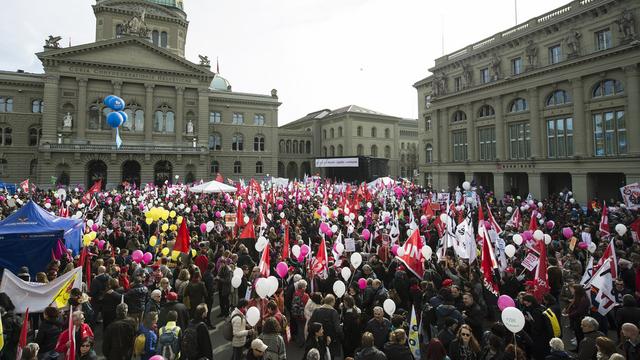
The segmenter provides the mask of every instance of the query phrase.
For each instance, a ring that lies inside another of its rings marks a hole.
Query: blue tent
[[[10,270],[15,273],[23,266],[28,266],[32,276],[37,272],[44,271],[51,258],[52,249],[60,239],[64,238],[65,246],[76,254],[80,251],[81,240],[84,223],[83,219],[75,219],[58,217],[51,214],[30,200],[23,206],[0,223],[0,267]]]

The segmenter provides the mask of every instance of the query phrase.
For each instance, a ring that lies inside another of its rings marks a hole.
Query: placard
[[[232,228],[235,226],[236,222],[236,213],[233,213],[229,214],[225,214],[225,218],[224,216],[226,226],[230,228]]]
[[[534,254],[533,253],[529,253],[522,262],[522,266],[527,269],[527,270],[532,271],[535,269],[539,262],[539,258]]]
[[[354,252],[356,251],[355,246],[355,242],[354,238],[345,238],[345,251],[350,252]]]
[[[450,199],[450,194],[448,193],[438,193],[437,196],[437,201],[441,203],[448,203]]]
[[[626,206],[631,210],[635,210],[640,208],[640,184],[637,183],[633,183],[620,188],[621,194]]]

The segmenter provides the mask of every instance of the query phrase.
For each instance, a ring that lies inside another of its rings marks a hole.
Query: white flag
[[[590,257],[588,261],[586,266],[585,271],[580,282],[580,284],[584,286],[592,278],[593,272],[593,257]]]
[[[613,279],[611,273],[611,260],[607,259],[604,264],[600,267],[584,288],[591,288],[591,293],[596,295],[593,299],[597,304],[598,308],[598,312],[604,316],[616,305],[615,298],[612,293],[612,289]]]
[[[465,259],[469,259],[470,255],[470,251],[469,247],[470,243],[470,240],[473,241],[474,234],[472,225],[469,218],[468,218],[458,224],[456,228],[455,237],[453,243],[454,249],[458,257]]]
[[[4,292],[10,297],[16,308],[15,313],[24,313],[28,307],[30,312],[35,313],[43,312],[46,307],[51,306],[62,308],[67,305],[71,289],[76,288],[82,289],[82,268],[78,267],[46,284],[30,282],[25,282],[9,271],[5,269],[0,286],[0,292]]]

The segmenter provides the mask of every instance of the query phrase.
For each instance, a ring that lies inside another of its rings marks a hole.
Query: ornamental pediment
[[[161,73],[213,78],[214,74],[206,68],[193,63],[166,50],[153,45],[145,39],[138,37],[130,36],[60,49],[48,50],[37,54],[45,67],[64,64],[107,68],[114,68]]]

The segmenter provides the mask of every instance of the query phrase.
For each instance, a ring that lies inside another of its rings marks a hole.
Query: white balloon
[[[268,219],[269,220],[271,221],[272,220],[272,216],[271,213],[269,213],[266,215]]]
[[[343,254],[345,248],[343,244],[341,243],[337,243],[335,247],[335,250],[338,255],[342,255],[342,252]]]
[[[210,232],[215,226],[214,222],[210,220],[206,224],[206,231],[209,232]]]
[[[239,277],[241,278],[244,274],[242,268],[235,268],[233,272],[233,277]]]
[[[540,208],[544,207],[543,206],[543,203],[542,202],[538,202],[537,206]]]
[[[283,219],[285,218],[285,213],[283,212],[280,213],[280,218]]]
[[[443,213],[440,215],[440,219],[443,223],[447,223],[448,219],[449,218],[447,214]]]
[[[506,248],[504,250],[506,255],[510,258],[514,256],[516,251],[516,248],[511,244],[508,245],[504,247]]]
[[[525,324],[525,319],[523,313],[518,309],[514,307],[508,307],[503,310],[501,316],[502,321],[505,326],[509,330],[513,333],[517,333],[523,329]]]
[[[397,256],[399,257],[403,257],[405,255],[405,251],[403,247],[398,247],[397,252]]]
[[[544,238],[544,233],[540,230],[535,230],[533,234],[533,238],[538,241],[543,240]]]
[[[251,307],[247,310],[246,315],[246,319],[247,323],[251,326],[255,326],[258,322],[260,318],[260,311],[255,307]]]
[[[512,239],[515,244],[519,246],[520,245],[522,244],[523,240],[522,236],[519,234],[514,234]]]
[[[267,242],[266,238],[260,237],[256,242],[254,246],[256,250],[256,251],[261,252],[264,250],[267,244]]]
[[[335,295],[339,298],[341,298],[344,294],[346,290],[345,284],[342,281],[338,280],[333,284],[333,291]]]
[[[332,225],[331,228],[332,233],[334,233],[334,234],[338,232],[338,226],[336,225]]]
[[[552,239],[550,235],[548,234],[544,234],[544,241],[546,245],[549,245],[551,243]]]
[[[465,191],[466,191],[470,190],[471,186],[471,185],[468,181],[464,181],[466,182],[463,182],[462,186]]]
[[[573,192],[572,194],[572,191],[568,191],[567,195],[568,194],[570,196],[572,196]]]
[[[342,278],[346,281],[348,281],[352,274],[352,273],[350,269],[351,268],[345,267],[341,269],[341,274]]]
[[[299,210],[302,210],[303,207],[302,204],[299,204],[298,207]]]
[[[521,212],[525,211],[525,206],[520,206],[520,210]]]
[[[559,194],[560,197],[563,197],[564,195],[563,191],[562,193],[561,191]]]
[[[86,221],[86,225],[89,227],[91,227],[94,223],[94,221],[90,219]]]
[[[426,245],[425,245],[421,248],[421,252],[424,258],[426,259],[430,259],[432,255],[432,250],[430,246]]]
[[[267,279],[267,280],[269,287],[268,296],[270,296],[274,295],[277,290],[279,286],[279,284],[278,279],[274,276],[269,276]]]
[[[615,226],[615,231],[619,234],[617,235],[623,236],[625,235],[627,231],[627,227],[623,224],[620,223]]]
[[[267,279],[263,278],[259,278],[256,282],[256,291],[260,298],[265,299],[269,294],[270,289],[270,285]]]
[[[50,209],[51,207],[51,203],[45,203],[44,206],[46,209]]]
[[[238,288],[241,284],[241,277],[234,276],[231,281],[231,286],[232,284],[233,288]]]
[[[356,216],[354,213],[350,213],[349,215],[349,219],[354,220]]]
[[[406,231],[407,237],[411,237],[411,236],[413,232],[413,230],[411,229],[409,229]]]
[[[386,313],[390,316],[391,316],[395,313],[396,307],[396,305],[394,301],[390,299],[386,299],[383,303],[383,308],[385,312]]]
[[[573,204],[575,203],[575,199],[574,198],[570,198],[569,201],[572,205]]]
[[[592,243],[589,244],[587,250],[592,254],[594,253],[597,248],[596,244],[592,242]]]
[[[507,212],[510,213],[513,211],[513,208],[510,206],[507,207]]]
[[[293,255],[295,258],[299,257],[301,249],[299,245],[295,244],[294,246],[293,244],[291,251]]]
[[[352,264],[354,268],[358,268],[361,265],[362,261],[362,257],[359,253],[355,252],[357,253],[353,253],[350,258],[351,264]]]
[[[358,218],[358,222],[362,222],[364,221],[364,217],[361,215],[359,215]]]

